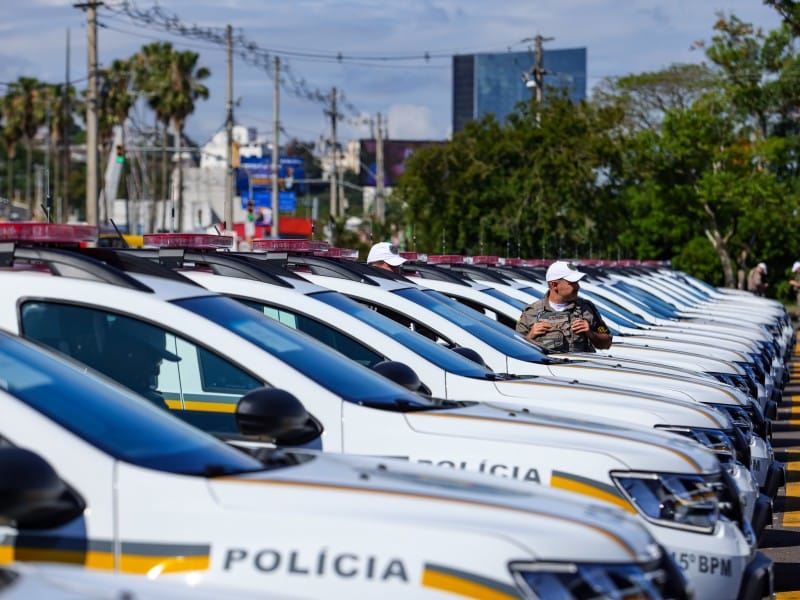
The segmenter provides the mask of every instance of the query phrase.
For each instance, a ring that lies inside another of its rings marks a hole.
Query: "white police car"
[[[398,361],[411,367],[420,378],[420,387],[433,396],[455,400],[474,400],[536,411],[540,410],[572,417],[604,421],[613,420],[628,426],[654,427],[679,433],[703,443],[715,451],[734,477],[740,490],[748,518],[752,519],[757,533],[772,519],[768,501],[757,501],[758,488],[750,471],[737,463],[737,456],[749,465],[750,461],[748,443],[725,414],[687,400],[675,400],[644,393],[635,393],[549,377],[523,378],[500,376],[335,292],[301,281],[293,281],[294,289],[253,280],[215,275],[202,270],[181,272],[206,288],[229,295],[296,329],[303,331],[366,366],[390,369],[383,361]],[[223,267],[228,274],[234,272],[236,262],[229,259]],[[754,520],[757,503],[760,508]]]
[[[487,371],[454,356],[449,352],[383,317],[352,302],[343,296],[317,287],[267,261],[244,255],[196,251],[187,253],[181,244],[214,248],[224,242],[219,237],[178,234],[145,235],[146,243],[155,240],[169,247],[169,264],[215,290],[247,298],[251,306],[258,300],[260,309],[266,309],[260,299],[268,295],[283,307],[284,313],[271,315],[288,324],[301,329],[369,367],[385,358],[409,363],[431,385],[427,387],[434,396],[450,399],[509,402],[583,418],[617,419],[630,424],[673,430],[713,447],[723,457],[737,484],[747,517],[752,519],[757,534],[771,521],[771,505],[768,498],[758,498],[758,486],[747,469],[734,462],[731,441],[738,446],[739,458],[747,464],[764,464],[751,459],[748,439],[734,431],[726,416],[685,401],[692,384],[673,379],[671,383],[680,387],[676,401],[629,391],[584,384],[572,377],[567,381],[548,377],[530,379],[487,376]],[[158,251],[137,250],[123,253],[138,257],[145,256],[161,261],[166,257]],[[302,290],[304,294],[323,300],[323,306],[305,297],[292,298],[291,289]],[[89,254],[107,260],[117,260],[107,249]],[[287,306],[307,306],[303,317],[287,311]],[[229,275],[239,274],[239,279],[213,277],[211,270]],[[709,390],[700,387],[694,394],[710,401]],[[669,380],[654,381],[650,378],[645,383],[665,385]],[[612,372],[605,377],[606,383],[620,375]],[[276,287],[263,287],[259,281],[271,281]],[[407,347],[415,339],[416,348]],[[126,268],[136,269],[135,262]],[[391,365],[378,365],[392,370]],[[353,315],[362,320],[353,322]],[[387,333],[398,340],[387,338]],[[777,484],[771,492],[777,493]]]
[[[0,467],[0,516],[0,561],[50,561],[186,584],[196,591],[193,597],[258,597],[281,600],[289,593],[300,598],[517,598],[557,596],[576,599],[629,595],[652,600],[689,598],[678,570],[644,529],[620,510],[577,502],[578,496],[484,476],[456,473],[399,462],[299,452],[263,451],[258,459],[188,426],[118,386],[8,334],[0,333]],[[74,574],[63,572],[59,583],[73,592],[70,598],[109,597],[87,593]],[[129,590],[138,598],[165,598],[156,587],[143,582]],[[4,572],[18,578],[26,572],[11,566]],[[261,389],[242,400],[256,405]],[[42,586],[23,584],[29,594]],[[51,589],[44,598],[61,598]],[[190,597],[176,592],[168,597]]]
[[[102,270],[102,264],[77,264],[74,256],[63,253],[55,263],[33,248],[39,272],[48,265],[59,272],[117,281],[112,285],[36,272],[0,272],[6,294],[0,297],[0,325],[48,344],[120,379],[134,372],[156,380],[165,402],[186,416],[201,419],[212,413],[232,412],[242,394],[263,384],[276,385],[295,393],[324,428],[321,446],[330,451],[386,455],[458,469],[479,471],[578,492],[597,500],[608,501],[638,516],[681,563],[696,588],[732,598],[741,593],[761,593],[769,587],[770,569],[756,548],[734,490],[714,455],[693,442],[672,435],[619,429],[594,423],[504,411],[481,405],[427,400],[332,352],[326,347],[227,298],[170,280]],[[160,373],[132,366],[147,355],[161,362]]]
[[[523,375],[548,374],[592,384],[607,385],[623,385],[631,391],[656,392],[676,398],[692,399],[692,394],[709,394],[698,399],[726,412],[740,425],[750,444],[751,465],[758,482],[774,495],[782,481],[782,467],[775,462],[772,449],[765,438],[752,435],[754,425],[753,420],[764,425],[764,418],[759,408],[740,390],[717,382],[703,381],[690,390],[693,384],[679,379],[638,372],[629,375],[626,371],[595,368],[580,361],[565,362],[549,360],[535,347],[507,328],[489,319],[482,319],[472,310],[442,296],[435,291],[423,288],[407,281],[383,278],[376,268],[369,275],[341,276],[341,271],[322,257],[293,256],[288,259],[298,266],[308,266],[310,272],[300,270],[303,278],[346,295],[387,316],[448,346],[462,346],[474,349],[493,370]]]

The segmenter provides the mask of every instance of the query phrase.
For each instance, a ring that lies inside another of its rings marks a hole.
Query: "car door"
[[[236,433],[236,427],[233,415],[238,401],[246,392],[267,384],[242,369],[223,356],[157,324],[96,307],[39,300],[23,302],[20,308],[20,326],[23,337],[39,342],[86,364],[97,371],[121,383],[162,408],[173,411],[184,420],[215,433]]]

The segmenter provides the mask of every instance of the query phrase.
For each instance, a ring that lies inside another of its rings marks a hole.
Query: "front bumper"
[[[765,555],[759,551],[754,554],[753,558],[746,568],[737,600],[760,600],[772,598],[774,593],[774,583],[773,562]]]
[[[771,498],[762,493],[756,498],[755,507],[751,519],[751,527],[759,543],[760,543],[764,532],[767,526],[772,524],[773,514],[773,503]]]
[[[785,486],[787,477],[785,465],[782,463],[774,460],[768,467],[764,483],[760,488],[762,493],[774,500],[777,496],[778,492],[781,487]]]

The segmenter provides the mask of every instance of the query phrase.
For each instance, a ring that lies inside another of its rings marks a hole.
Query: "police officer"
[[[400,256],[398,247],[388,242],[380,242],[373,245],[370,250],[366,262],[371,266],[391,271],[396,273],[400,273],[400,266],[407,260]]]
[[[800,320],[800,261],[795,261],[793,264],[791,269],[793,278],[789,282],[789,283],[796,293],[796,303],[794,319],[796,320]]]
[[[532,341],[556,352],[594,352],[596,348],[605,349],[611,347],[612,337],[606,325],[592,302],[578,297],[580,279],[584,277],[585,273],[578,271],[574,264],[563,261],[556,261],[549,266],[546,273],[548,289],[544,297],[528,305],[523,311],[517,323],[516,331]]]
[[[764,296],[769,285],[766,280],[767,266],[765,263],[761,262],[751,269],[748,274],[747,283],[747,290],[758,296]]]

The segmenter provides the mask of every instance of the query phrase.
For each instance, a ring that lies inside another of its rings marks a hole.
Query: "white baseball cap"
[[[370,263],[382,261],[392,266],[399,266],[407,261],[403,257],[399,256],[399,251],[397,247],[388,242],[381,242],[373,245],[369,252],[367,259],[367,263]]]
[[[767,273],[767,266],[765,263],[761,262],[756,265],[765,273]]]
[[[800,261],[795,261],[792,266],[791,270],[792,272],[796,272],[799,268],[800,270]]]
[[[556,261],[549,266],[546,273],[546,281],[548,282],[563,279],[570,282],[577,282],[585,276],[585,273],[578,271],[577,267],[572,263],[564,261]]]

